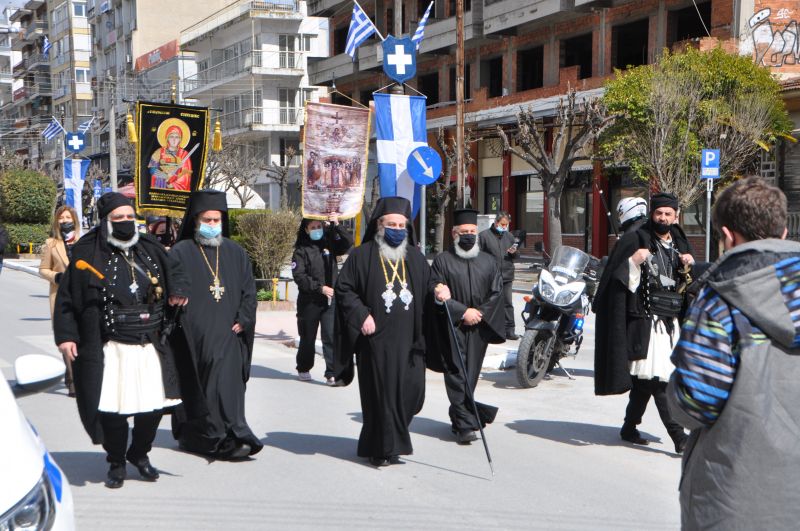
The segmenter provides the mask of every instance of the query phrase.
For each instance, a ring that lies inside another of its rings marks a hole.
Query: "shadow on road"
[[[68,479],[71,486],[85,486],[89,484],[104,483],[108,467],[106,460],[106,454],[103,452],[51,452],[51,454]]]
[[[413,419],[410,425],[410,431],[415,434],[424,435],[448,442],[453,442],[455,439],[451,431],[451,425],[448,423],[418,416]]]
[[[25,321],[48,321],[52,320],[48,317],[23,317],[25,318],[20,318],[20,320]]]
[[[30,294],[29,294],[29,297],[38,298],[49,298],[49,295]]]
[[[681,457],[674,453],[647,446],[635,445],[622,441],[619,437],[619,427],[560,421],[528,419],[507,423],[506,426],[520,433],[534,436],[556,442],[578,446],[602,445],[607,446],[627,446],[638,450],[663,454],[673,457]],[[660,442],[661,439],[641,430],[642,436],[646,439]]]
[[[516,377],[516,369],[511,370],[489,371],[482,372],[481,379],[493,383],[493,387],[501,389],[521,389]],[[570,382],[562,369],[555,368],[551,375],[541,382],[540,386],[546,386],[548,382]],[[594,371],[590,369],[571,368],[567,367],[567,371],[575,378],[587,377],[594,378]]]
[[[265,446],[275,448],[298,455],[309,455],[320,454],[342,460],[369,466],[366,460],[356,456],[357,443],[356,439],[315,434],[310,434],[286,432],[268,432],[262,442]]]
[[[258,365],[251,365],[250,378],[259,378],[283,380],[297,380],[297,376],[296,374],[279,371],[271,368]]]

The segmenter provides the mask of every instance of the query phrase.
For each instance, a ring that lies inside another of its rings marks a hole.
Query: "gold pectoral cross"
[[[220,301],[225,291],[224,287],[220,285],[219,278],[215,276],[213,284],[209,286],[209,290],[212,294],[212,295],[216,302]]]

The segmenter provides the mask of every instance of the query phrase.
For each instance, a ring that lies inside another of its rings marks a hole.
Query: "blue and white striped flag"
[[[355,61],[356,49],[374,33],[377,32],[377,29],[358,3],[354,1],[352,16],[347,37],[345,52]]]
[[[424,37],[424,29],[432,8],[434,4],[433,0],[427,8],[422,18],[419,23],[414,35],[413,34],[412,40],[415,44],[418,51],[422,41]]]
[[[63,163],[64,171],[64,203],[68,206],[74,207],[78,214],[80,223],[82,224],[82,191],[84,187],[84,180],[89,166],[91,162],[89,159],[64,159]]]
[[[48,141],[59,135],[66,132],[63,127],[58,120],[53,117],[51,123],[42,131],[41,135]]]
[[[78,131],[85,134],[89,129],[94,119],[94,117],[91,118],[91,119],[82,123],[78,126]]]
[[[43,55],[48,56],[49,56],[49,51],[52,46],[51,42],[49,40],[47,35],[45,35],[44,38],[43,42],[42,51]]]
[[[408,173],[406,166],[409,155],[416,148],[427,145],[426,122],[426,98],[421,96],[411,96],[388,94],[374,94],[377,146],[377,156],[381,197],[398,196],[407,198],[411,202],[413,215],[415,218],[421,205],[421,186],[415,183]]]

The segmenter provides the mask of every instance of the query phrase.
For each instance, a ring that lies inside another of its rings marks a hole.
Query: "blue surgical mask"
[[[203,238],[208,239],[213,239],[217,237],[221,234],[222,229],[221,225],[212,226],[208,224],[201,223],[197,233]]]
[[[503,233],[507,231],[507,228],[499,225],[495,225],[495,230],[499,233]]]
[[[324,233],[324,229],[320,228],[321,229],[316,229],[309,231],[309,235],[312,241],[318,241],[322,239]]]
[[[387,244],[392,247],[397,247],[406,239],[407,233],[405,228],[401,229],[387,228],[384,229],[384,239]]]

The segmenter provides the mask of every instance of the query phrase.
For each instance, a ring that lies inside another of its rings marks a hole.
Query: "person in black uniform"
[[[518,255],[518,243],[513,235],[509,231],[511,218],[510,214],[504,211],[499,211],[491,227],[480,232],[478,240],[480,250],[489,254],[495,258],[502,277],[505,315],[506,339],[511,340],[520,339],[515,330],[515,323],[513,303],[513,293],[512,288],[515,270],[513,262]]]
[[[334,319],[336,308],[333,288],[338,276],[338,267],[336,258],[344,254],[352,247],[353,241],[345,229],[338,224],[338,218],[334,215],[329,217],[327,227],[319,220],[303,219],[299,228],[292,261],[293,276],[299,290],[297,305],[297,324],[300,341],[296,358],[298,378],[303,381],[311,381],[310,371],[314,364],[317,331],[321,324],[323,351],[326,365],[325,376],[327,385],[331,386],[335,385],[334,370]]]

